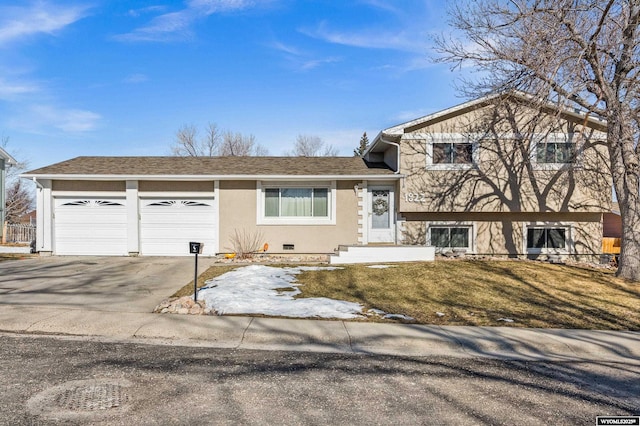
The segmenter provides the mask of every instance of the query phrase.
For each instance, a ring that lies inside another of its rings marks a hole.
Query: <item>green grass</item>
[[[325,297],[362,303],[366,309],[375,308],[389,313],[409,315],[422,324],[491,326],[516,326],[521,327],[632,330],[640,330],[640,285],[628,283],[615,277],[611,271],[594,268],[526,261],[444,260],[426,263],[407,263],[384,269],[374,269],[361,265],[349,265],[334,271],[308,271],[298,275],[303,297]],[[199,284],[238,266],[211,267],[199,279]],[[192,295],[193,283],[180,290]],[[501,317],[513,319],[513,323],[498,321]]]

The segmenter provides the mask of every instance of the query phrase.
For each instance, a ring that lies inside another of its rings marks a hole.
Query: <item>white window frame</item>
[[[527,254],[571,254],[573,245],[573,228],[571,224],[559,222],[532,222],[523,224],[523,252]],[[562,248],[528,248],[528,233],[529,229],[565,229],[565,246]]]
[[[437,133],[427,135],[425,143],[426,143],[426,168],[429,170],[469,170],[477,167],[478,161],[478,155],[479,145],[477,140],[471,135],[466,135],[455,133],[450,134],[444,133]],[[453,144],[460,143],[471,143],[472,153],[471,163],[463,163],[459,164],[453,163],[433,163],[433,145],[439,143],[449,143]]]
[[[315,181],[293,182],[281,181],[277,182],[263,181],[257,181],[257,225],[336,225],[336,199],[337,191],[336,186],[336,181]],[[265,189],[277,189],[286,188],[300,188],[311,189],[320,188],[328,190],[328,217],[269,217],[265,216]]]
[[[580,162],[580,152],[575,133],[552,133],[550,134],[539,134],[533,135],[534,139],[531,143],[530,148],[530,161],[535,170],[558,170],[568,168],[574,168],[578,166]],[[537,156],[538,146],[543,143],[566,143],[571,144],[573,151],[573,159],[569,162],[556,162],[552,163],[539,161]]]
[[[427,246],[432,246],[431,235],[431,230],[433,227],[440,228],[467,228],[469,231],[469,243],[467,247],[436,247],[434,246],[437,253],[441,253],[447,251],[451,251],[457,249],[465,249],[467,253],[476,253],[476,225],[472,222],[462,222],[440,221],[427,222],[427,234],[426,236]]]

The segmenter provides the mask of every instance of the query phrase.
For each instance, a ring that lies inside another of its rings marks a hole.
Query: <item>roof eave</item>
[[[0,158],[3,158],[6,162],[8,165],[12,165],[12,166],[17,164],[17,160],[13,157],[6,151],[2,148],[0,146]]]
[[[475,106],[484,104],[498,97],[508,95],[503,93],[495,93],[472,100],[460,104],[413,120],[391,127],[380,132],[379,135],[401,135],[405,133],[405,129],[419,126],[442,117],[454,114],[458,112],[466,110]],[[585,120],[594,127],[601,130],[607,126],[606,120],[588,113],[574,111],[565,108],[559,110],[564,114],[571,116],[577,119]],[[532,95],[522,92],[514,92],[509,95],[517,97],[521,99],[530,101],[535,99]],[[560,108],[547,102],[546,107],[559,109]]]
[[[200,181],[223,180],[234,180],[289,181],[293,180],[302,181],[335,180],[392,180],[399,179],[400,176],[396,174],[369,174],[347,175],[91,175],[69,174],[27,174],[20,175],[20,177],[28,179],[45,180],[82,180],[105,181],[145,180],[150,181]]]

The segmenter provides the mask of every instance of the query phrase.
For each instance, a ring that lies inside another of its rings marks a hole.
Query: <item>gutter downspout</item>
[[[44,215],[43,211],[37,211],[42,209],[37,208],[36,229],[36,246],[39,241],[40,245],[40,249],[44,249],[44,226],[42,221],[44,220]],[[39,190],[44,190],[44,186],[38,182],[35,176],[31,179]],[[41,196],[39,193],[36,197],[38,201]],[[33,249],[37,251],[37,246]],[[42,216],[42,219],[39,218]]]
[[[36,186],[40,189],[44,189],[44,188],[37,180],[35,176],[31,178],[33,179],[32,180]]]

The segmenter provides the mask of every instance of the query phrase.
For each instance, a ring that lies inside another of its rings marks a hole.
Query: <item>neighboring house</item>
[[[478,255],[494,255],[514,257],[546,258],[550,255],[597,261],[601,252],[603,213],[610,211],[611,178],[607,171],[607,152],[603,142],[606,135],[606,122],[577,112],[561,110],[547,103],[537,103],[530,97],[520,94],[507,96],[496,95],[476,100],[384,130],[375,138],[364,157],[369,161],[383,161],[402,177],[392,197],[396,203],[399,243],[434,245],[438,251],[461,251]]]
[[[603,237],[608,238],[618,238],[618,239],[622,237],[622,223],[619,206],[617,202],[614,202],[610,211],[604,213],[603,218]]]
[[[18,223],[24,225],[36,225],[37,219],[37,212],[36,210],[32,210],[27,213],[23,215],[18,219]]]
[[[598,262],[601,253],[603,213],[611,210],[611,178],[606,172],[605,122],[578,112],[560,110],[546,103],[538,105],[526,95],[495,96],[473,101],[384,130],[373,141],[363,157],[80,157],[28,172],[22,176],[34,179],[38,186],[37,205],[37,250],[46,254],[188,255],[187,241],[204,241],[204,255],[231,251],[235,233],[260,237],[269,245],[269,253],[331,253],[341,245],[365,245],[376,251],[380,245],[434,245],[438,251],[515,257],[566,256]]]
[[[620,215],[620,211],[618,203],[614,202],[610,211],[603,214],[603,235],[602,252],[606,254],[620,254],[621,250],[622,226],[622,220]]]
[[[369,231],[366,219],[367,188],[396,188],[399,177],[383,164],[370,164],[360,158],[348,157],[80,157],[25,173],[23,177],[33,178],[37,185],[37,250],[43,254],[156,255],[188,255],[188,241],[204,242],[204,255],[232,251],[231,241],[237,233],[247,235],[260,235],[269,246],[269,253],[327,253],[337,249],[339,244],[366,244]],[[389,210],[387,228],[393,228],[393,217]]]
[[[2,231],[6,213],[5,211],[6,205],[6,169],[10,166],[14,165],[17,163],[15,159],[2,148],[0,146],[0,240],[2,236]]]

